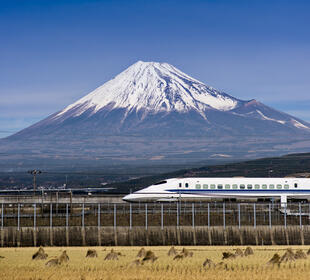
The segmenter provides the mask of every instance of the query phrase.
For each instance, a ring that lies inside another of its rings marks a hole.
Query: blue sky
[[[174,65],[186,73],[214,87],[241,99],[256,99],[277,109],[285,111],[310,122],[310,1],[263,1],[240,0],[230,1],[169,1],[118,1],[66,1],[48,0],[32,1],[0,0],[0,137],[4,137],[30,125],[63,108],[105,82],[138,60],[167,62]]]

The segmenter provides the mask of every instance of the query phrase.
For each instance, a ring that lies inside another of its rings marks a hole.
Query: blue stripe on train
[[[268,192],[273,193],[271,192],[279,193],[283,192],[284,193],[296,193],[305,192],[310,193],[310,189],[308,190],[303,189],[295,190],[271,189],[262,189],[258,190],[256,189],[252,190],[246,189],[242,190],[238,189],[239,190],[227,189],[213,189],[215,190],[209,189],[191,189],[185,190],[173,189],[169,189],[165,191],[167,191],[175,193],[185,193],[192,193],[203,192],[201,193],[208,192],[214,192],[221,193],[219,192],[236,193],[253,193]]]

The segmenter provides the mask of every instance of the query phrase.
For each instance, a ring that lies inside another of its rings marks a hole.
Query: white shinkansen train
[[[288,199],[297,200],[306,200],[310,199],[310,179],[302,178],[251,178],[235,177],[233,178],[175,178],[162,181],[148,187],[125,196],[122,200],[130,202],[148,202],[152,201],[165,202],[182,200],[195,201],[193,200],[228,199],[244,200],[249,199],[263,199],[280,200],[282,204],[286,204]]]

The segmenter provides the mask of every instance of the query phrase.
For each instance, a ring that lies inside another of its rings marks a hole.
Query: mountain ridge
[[[209,158],[217,154],[239,159],[260,157],[297,152],[307,152],[310,148],[310,124],[304,121],[265,105],[255,99],[241,100],[207,85],[189,76],[168,63],[146,62],[139,61],[126,69],[114,78],[60,111],[33,125],[1,141],[0,153],[7,154],[12,161],[17,160],[21,165],[25,164],[24,155],[47,162],[51,159],[62,160],[65,156],[92,159],[96,165],[96,159],[108,155],[113,162],[134,161],[150,161],[155,160],[178,161],[181,156],[184,160],[193,161]]]
[[[223,122],[232,120],[243,124],[243,117],[253,123],[253,128],[259,120],[272,122],[285,126],[281,130],[286,128],[310,131],[310,124],[279,111],[273,109],[254,99],[250,100],[240,100],[205,84],[191,77],[168,63],[148,62],[138,61],[112,79],[70,105],[40,122],[26,129],[29,133],[39,127],[43,128],[52,125],[60,126],[62,124],[72,126],[76,121],[81,124],[100,129],[106,127],[115,133],[137,133],[136,127],[142,127],[143,121],[149,122],[149,118],[154,118],[158,124],[150,127],[158,127],[160,131],[164,123],[170,123],[172,119],[179,123],[183,121],[186,125],[189,121],[187,115],[197,121],[191,127],[201,126],[203,131],[212,129],[211,118],[215,123],[220,121],[214,119],[214,115],[218,115],[218,111],[222,112],[220,119],[224,118],[220,125],[225,130]],[[102,125],[96,125],[99,118]],[[15,135],[22,135],[24,130]],[[162,136],[166,133],[159,131]],[[171,131],[178,134],[176,130]],[[249,131],[253,129],[248,127]]]

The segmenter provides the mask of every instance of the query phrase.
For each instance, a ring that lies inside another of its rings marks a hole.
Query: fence
[[[127,227],[131,229],[134,227],[144,227],[146,230],[149,227],[158,227],[162,229],[166,227],[209,227],[220,226],[224,228],[231,226],[239,227],[240,228],[244,226],[250,227],[265,226],[269,227],[278,226],[297,226],[302,227],[310,224],[310,204],[297,203],[297,204],[290,203],[285,206],[275,203],[209,203],[203,202],[193,203],[180,202],[176,203],[158,203],[128,204],[130,203],[116,204],[105,203],[91,204],[85,203],[79,204],[61,203],[39,204],[24,204],[20,203],[14,204],[0,204],[1,220],[1,229],[15,226],[18,230],[22,227],[30,227],[34,228],[43,227],[87,227],[91,226],[104,227]]]

